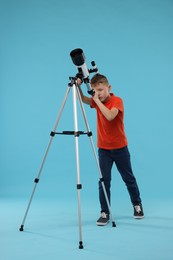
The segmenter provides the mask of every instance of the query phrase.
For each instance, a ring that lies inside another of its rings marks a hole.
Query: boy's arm
[[[112,109],[108,109],[99,99],[97,93],[95,93],[95,95],[93,97],[94,100],[97,105],[102,113],[108,121],[112,121],[118,114],[119,110],[117,108],[113,107]]]
[[[78,87],[81,97],[83,103],[90,105],[92,104],[92,102],[91,98],[88,97],[84,95],[82,90],[80,86],[81,85],[80,80],[81,79],[77,80]]]

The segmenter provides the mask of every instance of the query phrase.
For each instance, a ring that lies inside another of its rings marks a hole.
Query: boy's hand
[[[99,100],[98,92],[96,90],[93,96],[93,99],[95,102]]]
[[[77,82],[76,80],[78,86],[80,86],[82,84],[82,80],[79,78],[77,78]]]

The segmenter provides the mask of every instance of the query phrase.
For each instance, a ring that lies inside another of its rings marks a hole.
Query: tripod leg
[[[106,201],[109,211],[112,222],[112,227],[116,227],[115,220],[114,222],[113,218],[110,205],[107,194],[105,186],[103,177],[101,171],[97,155],[95,149],[93,141],[91,132],[89,128],[88,122],[87,121],[85,112],[81,97],[78,87],[77,90],[77,94],[79,101],[80,105],[84,120],[88,134],[92,148],[96,162],[100,178],[101,183],[105,197]]]
[[[80,175],[79,158],[79,153],[78,136],[79,138],[78,129],[77,111],[76,98],[76,87],[74,83],[73,88],[73,103],[74,117],[74,121],[75,137],[76,155],[76,166],[77,172],[76,170],[77,176],[77,184],[78,202],[78,212],[79,230],[79,249],[83,249],[82,234],[82,227],[81,214],[80,197],[80,189],[82,189],[82,185],[80,183]]]
[[[53,130],[50,135],[51,135],[50,140],[49,142],[45,153],[41,164],[37,178],[34,180],[35,184],[32,192],[31,195],[26,211],[21,225],[19,229],[21,231],[25,230],[24,229],[24,226],[26,218],[28,214],[28,212],[30,208],[33,197],[35,193],[36,188],[39,181],[42,170],[48,154],[50,148],[53,140],[54,134],[58,125],[60,118],[66,102],[70,89],[70,86],[69,86],[66,92],[65,97],[64,99],[61,107],[54,127]]]

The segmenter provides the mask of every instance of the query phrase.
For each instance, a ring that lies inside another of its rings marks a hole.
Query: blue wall
[[[124,1],[118,0],[99,1],[69,0],[58,1],[52,0],[0,0],[0,117],[1,121],[0,132],[0,197],[11,196],[28,196],[32,188],[34,179],[37,175],[49,138],[49,134],[53,127],[64,97],[69,81],[69,76],[76,75],[76,68],[73,64],[69,55],[70,51],[78,47],[83,48],[86,58],[86,63],[90,68],[90,61],[95,60],[101,73],[106,74],[110,81],[113,92],[122,97],[125,105],[125,122],[134,171],[141,189],[142,197],[146,198],[161,197],[172,197],[172,142],[173,125],[172,121],[173,67],[173,0],[129,0]],[[76,183],[75,152],[74,137],[56,136],[54,140],[41,176],[39,191],[40,196],[72,196]],[[84,194],[88,197],[97,195],[97,186],[98,174],[88,138],[81,136],[79,140],[80,144],[80,155],[81,181],[85,187]],[[57,130],[73,130],[72,98],[70,94],[64,111]],[[113,182],[114,192],[119,197],[127,196],[124,185],[114,168]],[[93,140],[96,141],[95,114],[89,107],[85,107],[88,121],[93,134]],[[79,110],[79,129],[85,130],[82,117]],[[85,84],[82,90],[86,91]]]

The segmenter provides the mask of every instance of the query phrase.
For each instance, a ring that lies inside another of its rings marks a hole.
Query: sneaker
[[[109,218],[109,214],[107,214],[104,212],[102,212],[100,217],[97,221],[96,224],[99,226],[104,226],[108,224],[110,219]]]
[[[137,205],[134,205],[134,218],[136,219],[140,219],[144,217],[144,214],[143,209],[141,204]]]

